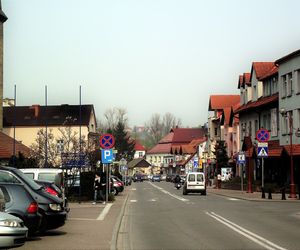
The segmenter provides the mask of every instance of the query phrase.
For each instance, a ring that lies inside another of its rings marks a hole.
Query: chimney
[[[34,110],[34,117],[37,118],[39,117],[40,113],[40,108],[41,110],[40,105],[33,105],[29,108]]]

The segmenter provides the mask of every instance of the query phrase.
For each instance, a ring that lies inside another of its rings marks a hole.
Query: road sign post
[[[243,191],[243,169],[246,162],[245,152],[239,152],[237,161],[238,161],[239,166],[240,170],[241,182],[241,191]]]
[[[270,134],[268,130],[264,129],[257,130],[256,137],[259,142],[258,145],[258,157],[262,158],[262,183],[261,187],[262,193],[262,198],[265,198],[264,185],[264,158],[268,157],[268,141],[270,137]]]

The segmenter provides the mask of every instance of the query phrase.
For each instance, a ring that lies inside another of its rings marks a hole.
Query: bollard
[[[269,188],[268,191],[268,199],[272,199],[272,195],[271,188]]]
[[[286,200],[285,189],[285,188],[284,186],[281,190],[282,194],[282,200]]]
[[[265,199],[265,192],[264,187],[261,187],[262,195],[262,199]]]

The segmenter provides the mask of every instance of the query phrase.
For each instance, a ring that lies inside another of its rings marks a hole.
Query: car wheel
[[[206,190],[202,192],[201,195],[206,195]]]
[[[183,191],[183,195],[187,195],[187,192],[184,188]]]
[[[115,188],[113,188],[111,192],[113,195],[118,195],[118,190]]]

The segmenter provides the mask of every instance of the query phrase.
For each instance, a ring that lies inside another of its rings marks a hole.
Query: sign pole
[[[106,197],[105,198],[107,204],[108,201],[108,189],[110,185],[108,175],[108,164],[105,164],[106,178]]]
[[[243,191],[243,164],[240,164],[240,168],[241,178],[241,191]]]
[[[262,156],[262,189],[264,189],[264,159]]]

